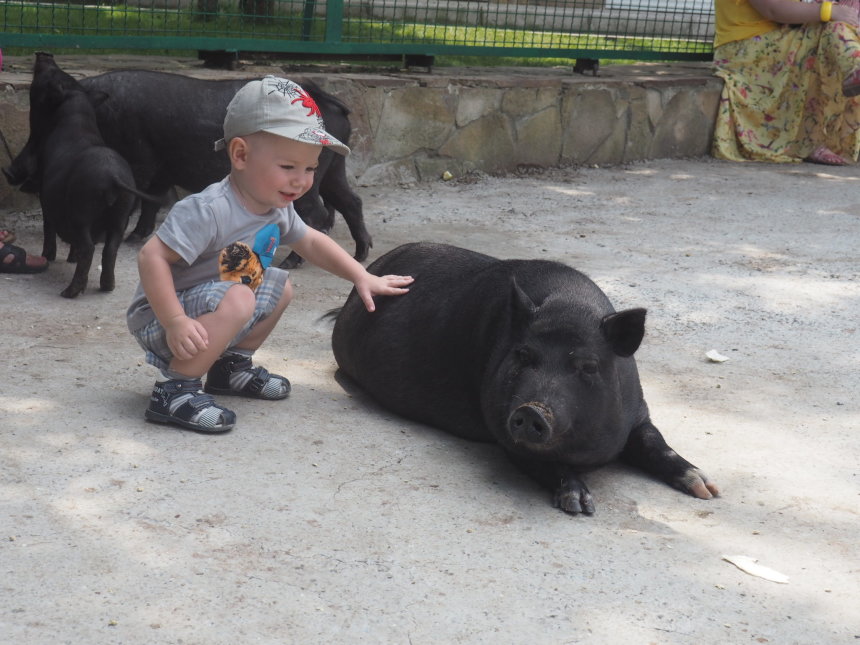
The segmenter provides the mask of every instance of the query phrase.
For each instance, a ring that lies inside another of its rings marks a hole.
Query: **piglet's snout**
[[[6,168],[2,168],[2,172],[6,179],[10,185],[15,185],[19,184],[23,181],[23,177],[19,177],[20,173],[16,171],[14,167],[10,167]]]
[[[508,426],[510,434],[515,443],[530,444],[545,444],[551,440],[553,433],[554,418],[551,410],[541,403],[537,402],[529,402],[516,408],[510,416],[508,422]]]

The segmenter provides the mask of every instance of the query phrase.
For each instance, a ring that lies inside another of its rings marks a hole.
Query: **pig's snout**
[[[4,176],[5,176],[9,184],[13,186],[19,184],[23,181],[23,177],[20,177],[18,173],[17,175],[12,167],[6,168],[5,167],[1,169]]]
[[[511,436],[515,443],[538,444],[544,444],[550,441],[553,433],[553,415],[550,409],[538,402],[529,402],[516,408],[508,419],[508,426]]]
[[[2,168],[2,172],[10,186],[17,186],[21,192],[28,193],[39,193],[39,186],[32,178],[29,173],[24,172],[14,164],[7,168]]]

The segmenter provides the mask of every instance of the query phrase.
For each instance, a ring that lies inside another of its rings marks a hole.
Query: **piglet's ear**
[[[93,107],[97,107],[104,103],[109,98],[108,94],[102,91],[96,90],[87,90],[87,95],[89,100]]]
[[[645,308],[634,308],[611,314],[604,317],[600,323],[601,332],[616,354],[623,357],[631,357],[638,348],[644,336],[644,327],[646,312]]]

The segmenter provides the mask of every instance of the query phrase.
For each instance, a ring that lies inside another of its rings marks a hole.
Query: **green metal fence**
[[[495,56],[667,60],[707,60],[712,56],[713,16],[711,0],[486,0],[482,1],[424,0],[129,0],[122,4],[104,0],[79,0],[51,1],[0,0],[0,47],[162,50],[193,50],[243,52],[269,52],[288,55],[340,55]]]

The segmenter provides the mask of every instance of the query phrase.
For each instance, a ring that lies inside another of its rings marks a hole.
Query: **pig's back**
[[[408,294],[376,299],[377,311],[369,314],[353,290],[336,321],[332,337],[333,353],[340,369],[382,404],[400,414],[472,439],[486,439],[479,406],[478,384],[474,382],[473,347],[469,346],[476,325],[481,324],[468,304],[485,295],[481,293],[481,274],[499,261],[488,256],[446,245],[422,242],[401,246],[378,259],[367,269],[375,275],[412,275],[415,279]],[[483,315],[493,315],[491,310],[484,310]]]

